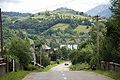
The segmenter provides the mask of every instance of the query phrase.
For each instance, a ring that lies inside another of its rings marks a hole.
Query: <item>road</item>
[[[35,72],[31,73],[24,78],[23,80],[114,80],[110,78],[99,74],[93,72],[81,71],[69,71],[69,68],[68,67],[72,64],[70,62],[66,62],[64,63],[59,65],[53,68],[48,72]],[[70,64],[66,66],[63,64],[67,63]]]

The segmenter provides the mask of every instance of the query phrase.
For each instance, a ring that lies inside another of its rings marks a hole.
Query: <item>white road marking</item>
[[[67,77],[64,77],[64,80],[67,80]]]
[[[66,74],[61,74],[64,76]]]

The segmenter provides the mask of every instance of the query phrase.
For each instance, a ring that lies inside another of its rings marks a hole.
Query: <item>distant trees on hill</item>
[[[38,21],[40,20],[29,18],[27,19],[22,21],[20,20],[16,20],[10,27],[10,28],[17,29],[33,29],[37,32],[42,32],[46,30],[59,23],[63,23],[70,24],[70,27],[74,29],[79,25],[82,25],[91,26],[91,22],[87,19],[81,20],[82,19],[78,19],[74,18],[76,19],[68,18],[61,18],[57,17],[56,19],[51,19],[40,22]]]
[[[6,15],[12,17],[18,16],[23,17],[24,17],[30,16],[30,13],[25,13],[13,12],[2,12],[2,15]]]

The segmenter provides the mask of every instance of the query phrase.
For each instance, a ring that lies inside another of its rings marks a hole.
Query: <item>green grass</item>
[[[89,32],[90,30],[90,28],[87,29],[86,26],[82,25],[80,25],[73,30],[77,32],[77,33],[84,32]]]
[[[30,72],[26,71],[20,71],[16,72],[11,72],[4,75],[0,76],[0,80],[21,80]]]
[[[111,71],[107,71],[106,69],[106,71],[101,69],[94,70],[94,71],[89,69],[90,66],[87,64],[83,63],[81,64],[71,65],[70,68],[70,70],[74,71],[78,71],[83,70],[91,72],[95,72],[103,75],[106,76],[113,78],[115,80],[120,80],[120,72]],[[88,71],[87,69],[88,67]]]
[[[75,71],[84,70],[88,70],[90,67],[87,63],[84,63],[80,64],[72,65],[68,68],[70,68],[70,70]]]
[[[49,65],[42,70],[42,72],[46,72],[50,70],[52,68],[58,65],[59,64],[51,64],[53,65]]]
[[[73,16],[77,18],[86,19],[90,19],[90,17],[88,17],[80,15],[76,15],[69,13],[64,13],[61,15],[68,16]]]
[[[55,25],[52,27],[52,29],[57,30],[57,29],[64,30],[67,28],[68,28],[69,24],[60,23]]]
[[[59,64],[56,63],[58,62],[52,61],[51,60],[51,65],[49,65],[42,70],[42,72],[46,72],[50,70],[52,68],[60,64],[64,62],[65,61],[59,60],[58,59],[59,63]]]
[[[107,76],[112,78],[116,80],[120,80],[120,72],[111,71],[107,71],[99,69],[94,71],[92,71],[106,76]]]

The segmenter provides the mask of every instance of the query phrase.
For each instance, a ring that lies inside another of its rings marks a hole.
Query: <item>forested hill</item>
[[[30,13],[25,13],[13,12],[2,12],[2,15],[4,15],[12,17],[25,17],[30,16]]]
[[[65,7],[60,7],[62,8],[59,8],[53,11],[53,12],[64,13],[69,13],[79,15],[87,15],[82,12],[76,11],[72,9],[69,9]]]
[[[8,12],[4,12],[3,17],[3,26],[8,28],[10,29],[19,30],[17,29],[22,30],[24,31],[30,35],[34,35],[55,36],[77,36],[82,35],[88,33],[91,27],[91,18],[87,16],[82,12],[75,11],[71,9],[63,8],[59,8],[53,11],[51,11],[39,12],[39,13],[26,15],[22,13],[11,14]],[[11,17],[13,16],[17,16],[18,15],[19,17]],[[23,17],[22,14],[25,16],[26,17]],[[21,15],[22,17],[20,17]]]

